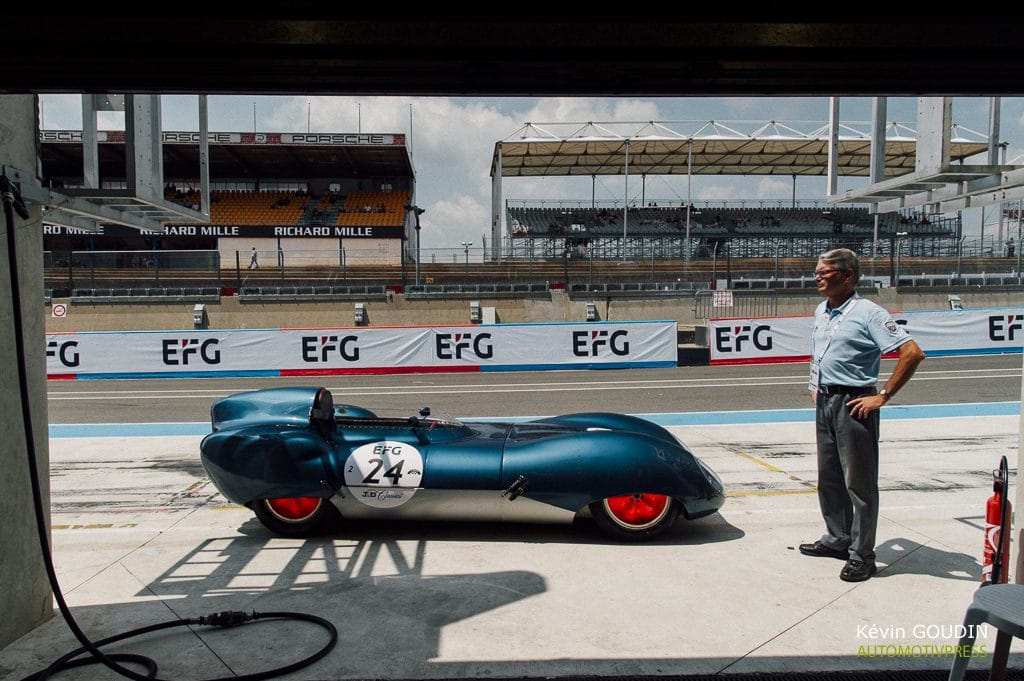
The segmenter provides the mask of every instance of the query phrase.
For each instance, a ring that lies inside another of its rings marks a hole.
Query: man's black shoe
[[[845,549],[835,549],[822,544],[819,540],[812,543],[799,544],[799,551],[804,555],[816,557],[827,557],[836,558],[844,561],[849,559],[849,551]]]
[[[877,572],[877,568],[875,564],[868,564],[860,560],[850,559],[840,573],[840,577],[843,581],[852,582],[857,582],[864,581],[868,579]]]

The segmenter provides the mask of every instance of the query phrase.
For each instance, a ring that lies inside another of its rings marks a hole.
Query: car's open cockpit
[[[420,408],[418,415],[406,417],[382,417],[365,408],[344,404],[335,404],[332,392],[321,386],[315,393],[309,415],[311,427],[329,441],[344,436],[346,431],[362,431],[371,430],[380,431],[411,432],[415,435],[419,443],[425,445],[438,440],[449,441],[472,433],[471,429],[459,420],[448,417],[441,418],[431,417],[429,407]],[[381,432],[381,437],[387,433]]]

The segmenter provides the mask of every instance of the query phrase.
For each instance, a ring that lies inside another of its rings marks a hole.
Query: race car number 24
[[[421,452],[411,444],[395,441],[381,441],[363,445],[352,451],[345,463],[345,483],[357,500],[368,505],[381,508],[399,506],[411,498],[422,481],[423,459]]]

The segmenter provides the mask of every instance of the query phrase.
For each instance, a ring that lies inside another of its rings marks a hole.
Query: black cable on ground
[[[23,681],[41,681],[60,671],[88,664],[102,663],[117,673],[137,681],[163,681],[156,677],[158,666],[154,660],[143,655],[117,653],[107,654],[100,650],[101,646],[150,632],[182,626],[207,626],[232,627],[257,620],[278,619],[303,620],[319,625],[329,632],[329,642],[313,654],[296,662],[270,670],[246,675],[215,678],[204,681],[259,681],[295,671],[311,664],[326,656],[336,644],[338,636],[336,627],[326,619],[305,613],[289,612],[248,613],[236,611],[226,611],[187,620],[178,619],[132,630],[94,642],[89,639],[74,619],[61,590],[54,567],[47,534],[38,474],[31,415],[23,333],[20,287],[17,266],[15,226],[15,211],[24,220],[30,216],[16,185],[4,174],[0,174],[0,189],[6,228],[15,344],[23,427],[38,539],[49,582],[59,609],[70,629],[82,647],[61,657],[45,669],[26,677]],[[148,673],[142,674],[123,666],[119,661],[144,666]],[[88,652],[92,657],[83,657]]]

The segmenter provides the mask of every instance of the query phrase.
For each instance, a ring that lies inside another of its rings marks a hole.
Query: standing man
[[[853,582],[865,581],[877,572],[874,552],[879,506],[878,483],[879,453],[879,411],[909,380],[925,355],[903,326],[896,324],[887,311],[856,293],[860,272],[858,256],[849,249],[833,249],[821,255],[814,271],[818,292],[827,299],[816,308],[813,331],[809,389],[816,406],[816,426],[819,502],[826,529],[820,540],[798,547],[803,555],[837,558],[847,562],[840,574],[841,580]],[[881,391],[876,390],[882,354],[897,350],[899,361]]]
[[[249,269],[258,269],[257,251],[254,245],[251,252],[251,257],[249,265]]]

